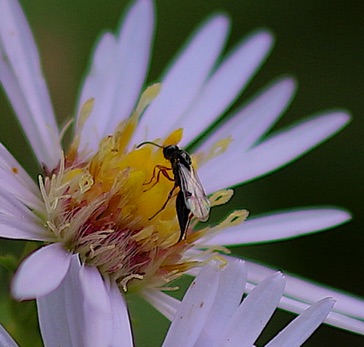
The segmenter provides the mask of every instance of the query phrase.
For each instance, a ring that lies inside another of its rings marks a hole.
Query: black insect
[[[163,205],[150,219],[153,218],[165,208],[173,193],[178,186],[180,189],[176,198],[176,210],[181,233],[179,240],[185,239],[188,226],[190,220],[193,214],[199,220],[204,222],[208,220],[210,208],[210,202],[197,175],[194,170],[190,155],[185,151],[181,149],[176,145],[161,146],[152,142],[143,142],[136,147],[138,148],[146,144],[150,144],[163,149],[163,155],[171,164],[171,168],[162,165],[158,165],[154,168],[151,180],[144,184],[149,184],[156,177],[156,181],[151,188],[158,182],[161,173],[169,180],[174,181],[174,185]],[[173,174],[173,179],[167,172],[171,170]],[[158,170],[157,177],[155,175]]]

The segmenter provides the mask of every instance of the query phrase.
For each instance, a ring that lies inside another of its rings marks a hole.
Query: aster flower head
[[[13,281],[13,294],[19,299],[38,298],[41,324],[47,321],[42,317],[57,293],[70,293],[65,282],[79,275],[82,280],[80,290],[92,309],[99,308],[98,312],[112,312],[114,297],[129,291],[137,291],[162,311],[167,297],[158,290],[173,287],[172,281],[186,272],[197,273],[198,268],[213,258],[221,259],[218,251],[228,252],[223,246],[292,237],[326,229],[346,221],[351,217],[345,210],[324,208],[304,209],[251,220],[241,225],[247,216],[246,210],[234,211],[219,225],[200,224],[191,213],[185,239],[180,239],[181,232],[173,194],[163,209],[165,202],[175,183],[173,175],[169,175],[171,164],[158,146],[137,146],[146,141],[152,141],[159,146],[177,145],[185,149],[207,128],[217,120],[239,95],[269,53],[273,40],[269,31],[257,31],[241,42],[217,64],[227,37],[228,19],[221,15],[214,16],[203,24],[161,79],[161,83],[143,87],[148,65],[153,28],[153,3],[148,0],[136,1],[129,10],[117,35],[105,34],[96,46],[90,71],[83,84],[74,123],[73,139],[68,147],[62,148],[61,141],[64,130],[58,129],[40,66],[37,50],[28,25],[17,2],[0,0],[0,79],[43,171],[36,185],[4,146],[0,146],[0,220],[2,237],[43,241],[47,243],[22,263]],[[262,138],[289,104],[295,89],[294,80],[283,78],[274,83],[234,114],[191,153],[193,165],[198,172],[212,207],[228,202],[233,192],[228,188],[268,173],[295,159],[340,130],[350,119],[343,111],[326,112],[278,133]],[[298,313],[322,296],[340,296],[338,313],[329,320],[332,324],[363,332],[363,303],[359,300],[313,286],[308,296],[302,284],[290,277],[280,306]],[[248,264],[248,281],[255,286],[270,270],[254,264]],[[216,176],[216,167],[232,167],[234,168]],[[192,210],[185,199],[183,207]]]

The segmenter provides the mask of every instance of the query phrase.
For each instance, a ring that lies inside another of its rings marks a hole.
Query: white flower
[[[72,314],[86,317],[93,323],[85,325],[82,319],[69,322],[72,331],[78,324],[88,330],[88,337],[94,342],[101,336],[116,337],[114,327],[127,320],[126,307],[122,293],[129,290],[138,291],[171,319],[171,312],[168,308],[169,297],[159,291],[163,286],[187,271],[197,274],[197,268],[215,256],[214,251],[222,246],[295,237],[326,229],[349,220],[351,215],[344,210],[332,208],[301,209],[253,219],[241,225],[247,211],[235,211],[220,224],[192,232],[197,222],[193,217],[186,239],[178,242],[179,232],[175,208],[170,202],[157,218],[149,218],[161,207],[174,184],[163,177],[150,189],[145,187],[155,167],[167,165],[160,148],[134,147],[142,142],[160,138],[159,144],[177,144],[186,147],[225,112],[248,83],[260,66],[270,50],[273,40],[269,32],[261,31],[253,33],[217,64],[227,37],[228,17],[216,15],[203,24],[161,79],[162,87],[153,85],[141,93],[148,65],[153,28],[153,3],[149,0],[138,0],[130,9],[118,34],[104,34],[96,47],[91,68],[82,87],[75,124],[73,143],[63,152],[61,145],[61,133],[57,125],[41,69],[37,50],[30,30],[18,3],[11,0],[0,0],[0,79],[39,163],[45,169],[37,186],[4,146],[0,146],[0,237],[43,241],[47,243],[23,262],[14,278],[12,290],[17,299],[37,298],[42,329],[58,316],[60,300],[67,302],[65,320]],[[193,158],[212,205],[226,203],[232,195],[232,190],[216,191],[260,177],[294,160],[336,133],[348,123],[350,117],[343,111],[325,112],[279,132],[264,136],[290,103],[295,89],[294,80],[284,77],[268,87],[238,111],[202,142]],[[325,322],[364,334],[364,302],[359,299],[288,276],[286,288],[278,307],[299,313],[324,296],[334,296],[338,303]],[[274,270],[248,262],[248,285],[255,286]],[[69,340],[77,345],[78,337],[71,334]],[[234,170],[216,171],[220,167]],[[208,247],[208,251],[200,251],[201,247]]]
[[[285,287],[285,277],[280,273],[276,273],[264,280],[252,290],[247,288],[247,292],[251,291],[247,297],[241,302],[246,284],[246,269],[243,261],[231,261],[222,272],[215,264],[210,263],[203,268],[186,293],[181,304],[178,304],[177,310],[165,340],[163,346],[184,347],[191,346],[252,346],[255,342],[273,314],[279,303]],[[301,346],[323,321],[332,309],[335,301],[327,297],[313,305],[293,321],[265,346],[290,347]]]
[[[205,266],[190,286],[181,303],[177,300],[173,300],[174,312],[174,317],[164,342],[163,347],[214,346],[252,346],[257,339],[276,309],[284,291],[285,281],[283,274],[277,273],[264,280],[253,289],[247,287],[248,296],[241,302],[246,284],[246,269],[243,261],[235,260],[222,269],[216,263],[211,262]],[[42,316],[41,325],[43,336],[43,340],[46,346],[102,346],[108,340],[110,346],[132,346],[132,336],[127,316],[121,316],[122,307],[114,306],[113,312],[119,319],[118,329],[113,329],[113,335],[109,340],[103,329],[98,336],[98,340],[87,340],[87,335],[80,333],[84,327],[80,323],[85,321],[85,316],[75,316],[71,314],[67,317],[67,306],[71,304],[79,305],[79,298],[73,302],[68,301],[69,295],[66,291],[72,289],[62,286],[47,297],[55,300],[56,304],[51,301],[38,300],[38,305],[47,306],[57,305],[59,315]],[[291,347],[300,346],[315,331],[332,309],[335,301],[327,297],[313,305],[293,321],[265,346]],[[4,347],[17,346],[5,330],[0,325],[0,345]],[[98,330],[98,325],[93,325],[92,316],[87,318],[87,324],[91,324],[93,329]],[[72,281],[64,281],[65,284],[74,283],[79,284],[79,278],[75,277]],[[121,296],[117,294],[115,303],[121,303]],[[74,311],[80,314],[80,309]],[[74,292],[77,296],[79,290]],[[81,339],[86,336],[86,340]]]

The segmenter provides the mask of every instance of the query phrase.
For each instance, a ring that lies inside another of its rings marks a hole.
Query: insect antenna
[[[166,148],[153,142],[148,141],[144,141],[146,142],[143,142],[139,144],[138,144],[136,148],[139,148],[144,145],[149,144],[156,146],[160,148],[164,148],[162,149]]]

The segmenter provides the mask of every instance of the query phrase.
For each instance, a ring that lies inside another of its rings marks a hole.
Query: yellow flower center
[[[87,158],[78,153],[79,137],[78,132],[67,154],[53,174],[40,179],[40,185],[47,213],[45,218],[47,228],[53,233],[55,242],[61,242],[68,251],[79,254],[81,261],[89,265],[97,266],[101,273],[109,276],[117,282],[122,290],[134,290],[145,286],[162,287],[190,268],[199,264],[184,258],[185,251],[192,246],[195,241],[207,232],[208,228],[193,233],[188,229],[186,239],[179,241],[180,232],[176,214],[175,194],[168,202],[164,209],[155,216],[164,204],[169,193],[175,184],[161,174],[159,178],[153,174],[158,165],[170,168],[172,163],[165,159],[161,148],[150,146],[128,149],[128,143],[137,124],[139,114],[155,95],[158,87],[152,85],[143,95],[137,109],[127,122],[119,125],[114,134],[102,139],[96,154]],[[178,129],[162,142],[158,142],[162,146],[177,144],[182,139],[182,130]],[[225,202],[231,194],[228,190],[210,198],[214,205]],[[82,123],[90,112],[91,102],[85,104],[80,118]],[[238,215],[231,215],[229,222],[234,222]],[[244,219],[247,215],[241,212],[237,218]],[[192,220],[190,230],[195,226],[196,221]]]

